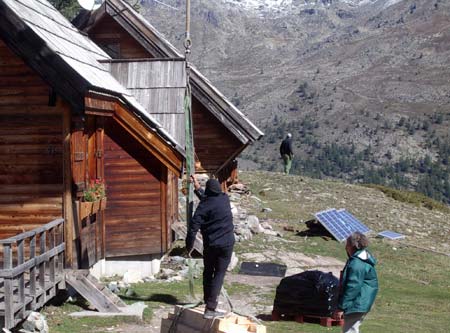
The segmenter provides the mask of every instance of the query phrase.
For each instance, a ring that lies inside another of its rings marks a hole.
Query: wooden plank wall
[[[105,155],[104,160],[108,202],[105,217],[106,257],[111,257],[146,254],[159,254],[163,252],[163,239],[168,236],[162,234],[162,230],[166,223],[166,210],[161,204],[165,202],[166,193],[161,192],[162,187],[161,182],[167,178],[167,168],[163,167],[159,161],[152,157],[126,132],[112,119],[108,119],[105,125],[105,139],[104,143]]]
[[[149,58],[153,57],[136,41],[116,22],[110,16],[106,15],[93,29],[89,31],[89,37],[114,59],[128,59]]]
[[[184,147],[185,143],[184,118],[184,99],[186,83],[185,61],[167,59],[162,61],[129,61],[113,62],[109,64],[111,73],[146,109],[175,139],[180,146]]]
[[[242,145],[234,136],[230,135],[230,132],[209,112],[205,108],[195,97],[192,100],[193,125],[195,152],[201,164],[201,168],[196,171],[205,171],[211,173],[215,172],[225,162],[238,151],[241,149]]]
[[[63,112],[57,106],[49,106],[49,87],[0,40],[0,152],[1,156],[0,163],[0,238],[6,238],[47,223],[62,216],[62,193],[63,187],[62,148],[62,120]]]

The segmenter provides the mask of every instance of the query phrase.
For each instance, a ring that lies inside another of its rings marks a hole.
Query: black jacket
[[[281,156],[286,154],[287,155],[291,155],[293,154],[292,145],[292,139],[290,138],[285,138],[282,142],[280,146],[280,154]]]
[[[233,245],[235,240],[234,235],[234,231],[233,218],[229,199],[227,194],[223,193],[217,194],[207,193],[206,196],[202,190],[195,192],[201,199],[189,226],[186,239],[186,249],[190,251],[193,247],[196,235],[200,228],[202,234],[204,247],[223,247]]]

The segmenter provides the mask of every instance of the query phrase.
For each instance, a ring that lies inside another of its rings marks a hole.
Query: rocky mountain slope
[[[442,0],[201,0],[192,2],[192,15],[193,63],[266,133],[266,137],[243,155],[244,159],[254,161],[256,167],[272,170],[279,169],[278,150],[279,141],[287,131],[293,132],[298,159],[293,171],[320,177],[337,177],[355,181],[376,182],[419,190],[442,200],[450,200],[448,169],[450,150],[449,126],[450,122],[450,68],[447,63],[450,58],[450,3]],[[142,0],[142,13],[181,50],[184,34],[184,0]]]

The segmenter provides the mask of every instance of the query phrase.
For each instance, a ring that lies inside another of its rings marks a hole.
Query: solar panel
[[[401,239],[405,238],[405,235],[394,232],[392,231],[387,230],[380,232],[378,235],[382,237],[387,238],[392,240]]]
[[[320,223],[340,242],[344,241],[352,232],[342,220],[335,208],[323,211],[322,211],[315,214],[315,216]]]
[[[334,209],[330,209],[316,213],[315,216],[320,223],[340,242],[346,240],[353,232],[358,231],[364,234],[368,233],[371,230],[363,224],[351,214],[344,209],[337,210],[333,208]]]
[[[341,216],[342,220],[346,223],[348,228],[353,232],[358,231],[364,234],[365,234],[371,231],[371,230],[357,219],[350,213],[346,210],[345,209],[341,209],[337,211],[340,216]]]

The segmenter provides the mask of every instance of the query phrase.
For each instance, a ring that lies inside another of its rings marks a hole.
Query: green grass
[[[373,309],[367,317],[362,327],[364,332],[369,333],[390,332],[448,332],[448,325],[450,321],[450,271],[449,258],[444,256],[405,247],[399,247],[394,252],[392,243],[374,239],[370,249],[379,261],[377,268],[380,284],[380,291]],[[144,321],[148,322],[152,316],[155,309],[162,305],[189,302],[187,281],[174,283],[142,283],[133,285],[133,289],[137,294],[126,302],[143,301],[150,307],[144,312]],[[106,332],[106,328],[131,320],[122,318],[106,319],[89,318],[79,319],[68,319],[67,313],[80,310],[74,305],[67,304],[62,307],[51,307],[46,309],[52,333]],[[336,255],[343,260],[345,256],[343,246],[335,241],[327,241],[316,237],[279,250],[300,251],[311,254],[321,254]],[[300,324],[293,322],[266,322],[268,333],[304,332],[340,332],[338,327],[327,329],[317,324]],[[240,283],[226,284],[227,291],[232,298],[261,292],[258,287]],[[261,296],[260,302],[269,306],[273,301],[276,285],[271,292]],[[201,279],[195,281],[195,289],[197,296],[201,297]],[[314,242],[318,246],[310,246]]]
[[[449,332],[450,318],[450,257],[407,246],[401,243],[372,238],[370,249],[378,261],[377,268],[380,285],[380,290],[374,306],[361,327],[364,333]],[[235,249],[238,257],[244,253],[259,253],[267,251],[303,253],[307,255],[321,255],[346,260],[344,245],[328,238],[316,237],[304,237],[292,232],[283,231],[282,225],[289,225],[301,229],[305,228],[301,222],[311,218],[311,213],[303,208],[302,197],[294,197],[301,181],[301,196],[308,196],[312,193],[336,193],[335,186],[343,186],[339,183],[302,180],[298,177],[263,173],[244,173],[240,176],[264,202],[260,204],[250,198],[246,207],[249,214],[257,214],[262,218],[269,218],[277,222],[271,225],[283,233],[283,241],[257,234],[251,241],[236,244]],[[144,323],[149,322],[155,310],[162,306],[171,306],[176,303],[185,303],[190,301],[188,294],[188,281],[172,283],[152,282],[132,285],[136,295],[125,302],[144,301],[149,307],[144,313]],[[106,328],[120,324],[123,319],[68,319],[67,313],[80,310],[74,305],[67,304],[61,307],[49,307],[45,311],[49,319],[51,333],[106,332]],[[258,304],[264,306],[272,305],[276,286],[262,289],[255,284],[232,283],[225,286],[231,297],[245,300],[248,295],[259,295]],[[268,333],[306,332],[341,332],[339,327],[325,328],[317,324],[300,324],[293,322],[278,322],[264,321]],[[201,279],[196,279],[195,284],[195,292],[199,299],[202,295]],[[269,207],[274,210],[270,213],[260,213],[261,207]],[[433,241],[440,241],[439,235],[435,235]],[[271,313],[259,313],[267,318]],[[409,205],[415,202],[402,201]],[[263,190],[272,187],[273,190]],[[262,190],[264,195],[258,195]],[[278,262],[275,257],[272,262]]]
[[[49,306],[43,309],[42,313],[45,315],[48,321],[49,328],[51,333],[73,333],[90,332],[103,333],[110,332],[106,329],[125,323],[135,323],[136,319],[124,317],[106,318],[85,318],[75,319],[68,316],[69,313],[83,311],[83,308],[77,305],[66,303],[61,306]]]
[[[379,261],[377,268],[380,285],[380,290],[374,307],[367,317],[362,327],[363,331],[368,333],[389,332],[448,332],[450,320],[450,257],[402,245],[400,243],[377,239],[371,239],[370,249]],[[274,220],[282,220],[282,224],[286,224],[302,230],[305,226],[299,221],[305,221],[311,218],[310,210],[303,208],[302,196],[314,193],[337,193],[338,201],[341,184],[330,181],[313,181],[306,178],[293,176],[287,177],[281,174],[259,173],[241,173],[242,182],[250,182],[252,191],[264,201],[262,205],[274,209],[265,217],[256,204],[249,212]],[[295,243],[277,242],[278,251],[297,252],[312,255],[331,256],[345,261],[346,257],[343,245],[333,240],[326,240],[320,237],[300,237],[296,233],[283,231],[284,239]],[[403,192],[386,188],[376,188],[396,200],[416,206],[421,206],[446,213],[450,212],[449,207],[416,193]],[[340,332],[339,328],[326,329],[317,325],[286,322],[267,322],[268,333],[297,332]],[[264,248],[268,248],[272,245],[263,243],[258,235],[254,244],[239,244],[236,249],[239,253],[264,251]],[[300,197],[294,197],[298,190],[302,191]],[[436,235],[436,241],[441,241],[440,235]],[[450,224],[450,215],[447,220]]]
[[[398,201],[414,205],[418,207],[424,207],[431,210],[437,210],[441,211],[445,213],[450,213],[450,209],[448,205],[443,204],[443,203],[430,198],[420,193],[412,191],[399,190],[391,188],[386,186],[373,184],[365,184],[366,187],[373,188],[381,191],[387,196],[392,198]]]

